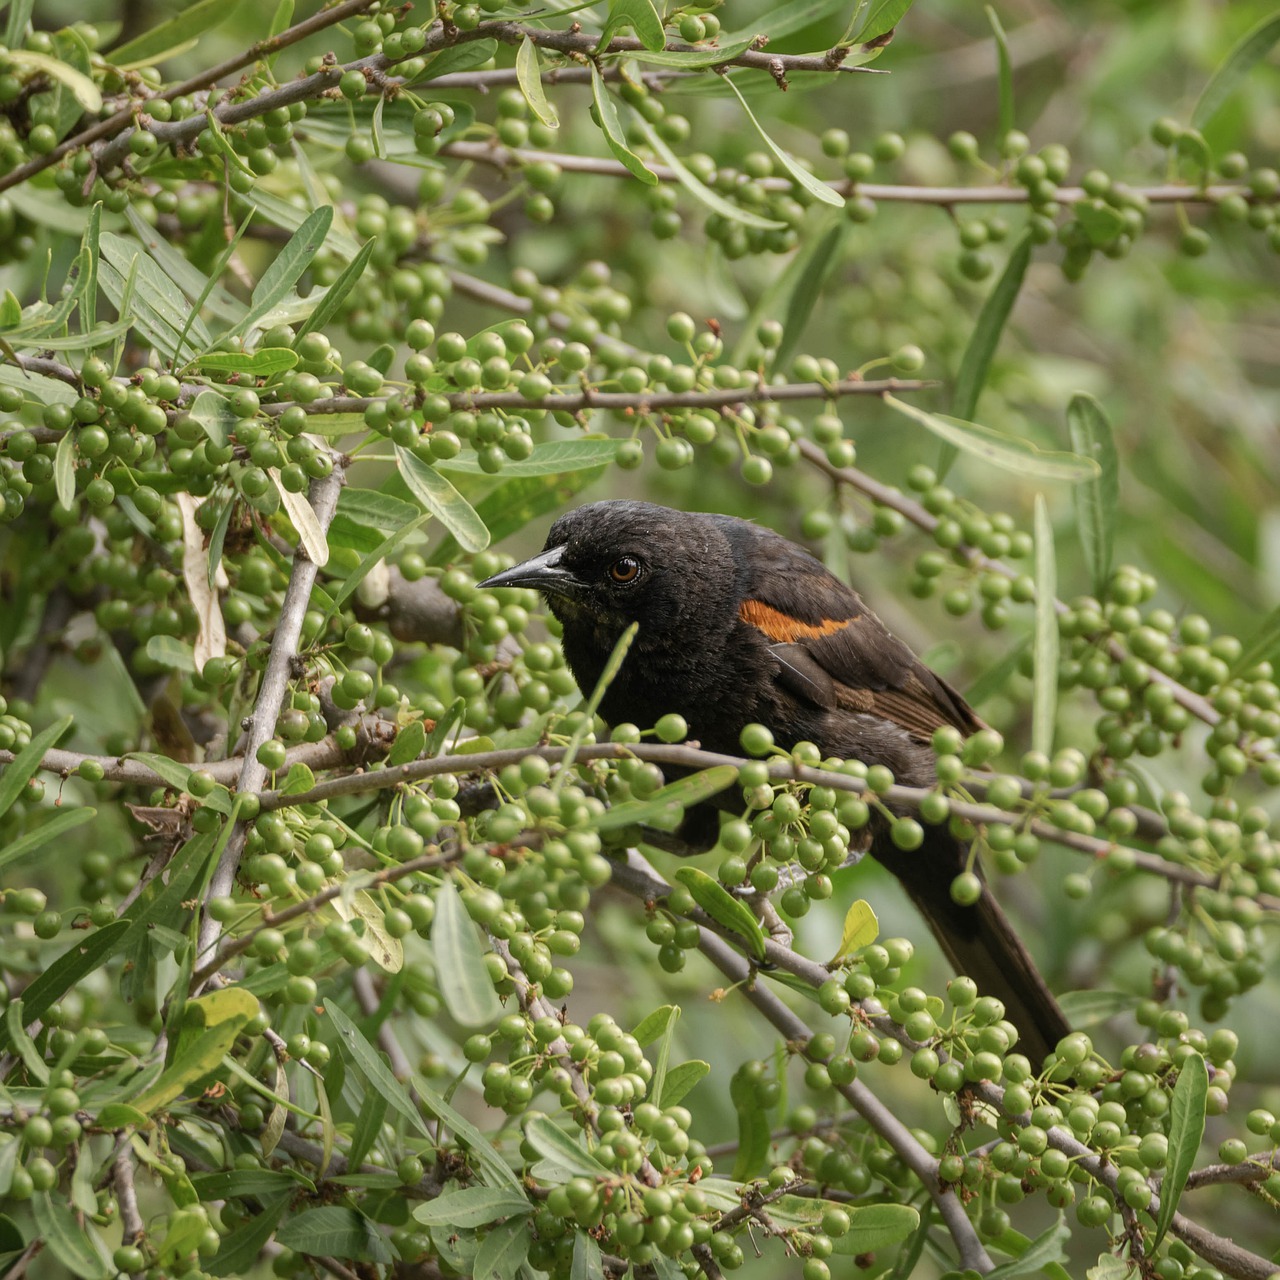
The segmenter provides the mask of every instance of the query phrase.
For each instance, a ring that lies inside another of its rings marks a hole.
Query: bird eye
[[[628,556],[624,556],[615,562],[609,569],[609,574],[613,581],[619,584],[628,584],[634,582],[638,577],[641,571],[641,566],[638,559]]]

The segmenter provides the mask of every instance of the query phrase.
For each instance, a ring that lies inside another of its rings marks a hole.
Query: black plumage
[[[633,621],[641,624],[625,661],[605,693],[600,712],[609,722],[651,725],[666,712],[681,713],[693,738],[712,751],[737,753],[741,729],[754,721],[769,727],[780,746],[810,740],[825,754],[886,765],[903,785],[930,786],[935,778],[931,734],[945,724],[971,734],[982,723],[958,692],[891,634],[853,591],[804,550],[768,529],[732,517],[678,511],[641,502],[611,501],[580,507],[556,520],[541,554],[481,585],[538,587],[562,624],[564,653],[581,687],[593,690],[622,633]],[[1004,1003],[1025,1052],[1038,1061],[1070,1027],[989,887],[974,906],[958,906],[950,896],[951,881],[965,868],[967,849],[944,829],[927,827],[923,847],[906,853],[892,844],[883,819],[873,819],[870,853],[900,880],[954,966]]]

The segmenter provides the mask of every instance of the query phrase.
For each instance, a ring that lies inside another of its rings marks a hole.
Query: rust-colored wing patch
[[[763,632],[769,639],[777,643],[792,643],[805,639],[813,639],[830,635],[847,627],[855,619],[823,619],[819,624],[810,624],[776,609],[759,600],[747,599],[739,607],[738,613],[741,620]]]

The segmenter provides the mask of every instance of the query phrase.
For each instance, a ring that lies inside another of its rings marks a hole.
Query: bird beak
[[[476,585],[483,589],[528,587],[550,594],[569,596],[576,594],[584,585],[571,571],[560,564],[565,550],[563,546],[555,546]]]

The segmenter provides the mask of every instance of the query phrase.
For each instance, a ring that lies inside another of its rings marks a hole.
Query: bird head
[[[727,540],[712,517],[634,501],[604,501],[583,506],[561,516],[552,527],[541,553],[478,584],[483,588],[522,587],[538,589],[566,630],[590,628],[602,638],[619,635],[633,622],[639,622],[642,640],[680,628],[692,614],[707,616],[719,600],[730,601],[734,590],[734,564]]]

